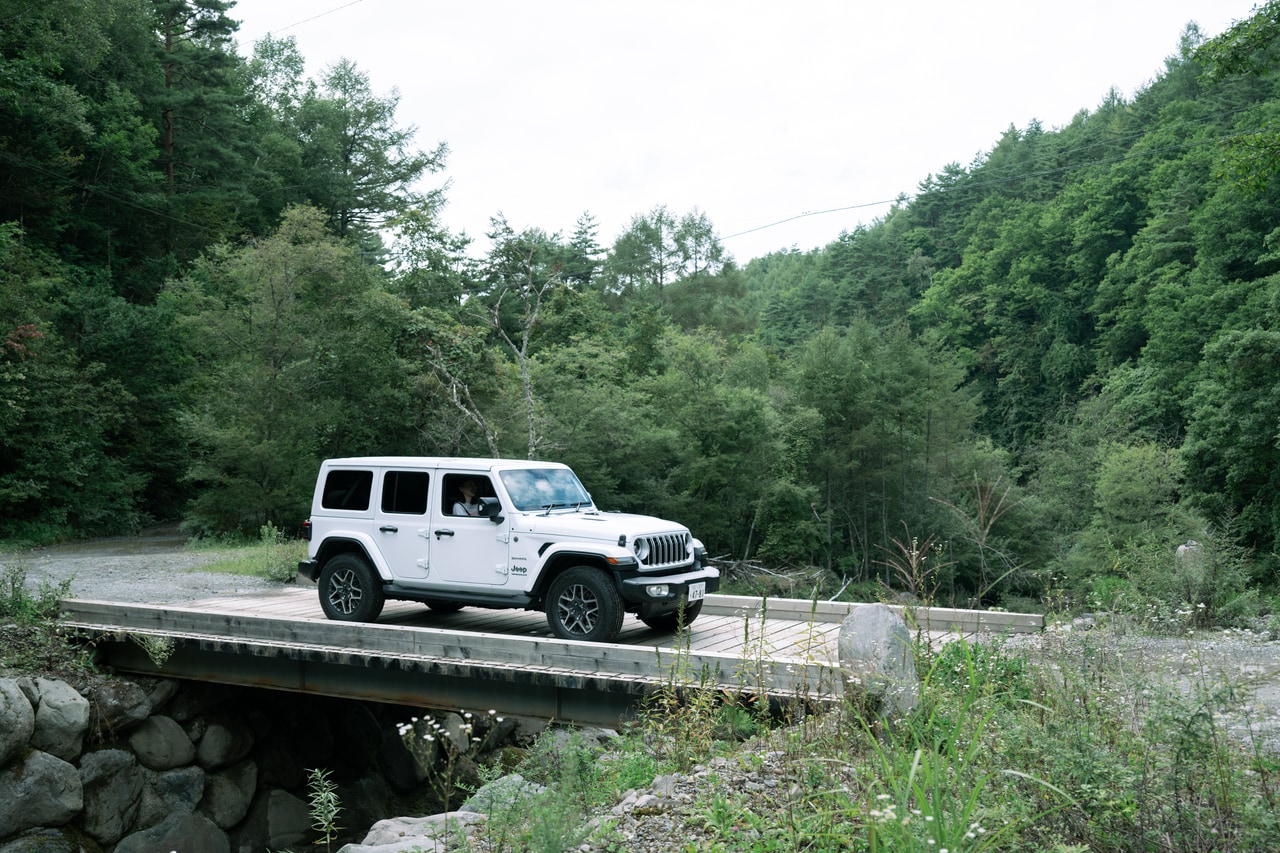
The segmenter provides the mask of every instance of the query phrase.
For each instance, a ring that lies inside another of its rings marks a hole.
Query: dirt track
[[[71,596],[84,599],[149,603],[179,603],[223,594],[266,590],[280,585],[258,577],[201,571],[203,567],[218,560],[225,552],[215,549],[188,549],[185,537],[176,527],[151,530],[139,536],[98,539],[25,551],[0,553],[0,567],[17,566],[25,571],[27,587],[34,592],[44,583],[55,586],[69,580]]]

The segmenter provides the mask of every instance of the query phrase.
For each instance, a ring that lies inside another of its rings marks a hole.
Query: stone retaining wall
[[[80,689],[47,678],[0,677],[0,853],[172,853],[261,853],[305,845],[314,840],[308,803],[308,772],[315,768],[328,771],[342,802],[341,826],[352,828],[354,837],[379,820],[398,814],[431,812],[430,755],[406,748],[399,729],[412,713],[407,708],[175,680],[110,678]]]

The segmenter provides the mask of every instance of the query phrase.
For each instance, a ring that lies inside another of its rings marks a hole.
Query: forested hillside
[[[1063,128],[1009,128],[974,162],[944,164],[881,220],[811,252],[784,251],[737,265],[705,215],[660,208],[637,213],[623,234],[602,236],[588,211],[569,234],[493,221],[487,251],[441,225],[448,149],[421,150],[396,115],[398,96],[346,61],[310,80],[292,39],[267,39],[239,58],[233,3],[213,0],[0,0],[0,537],[30,541],[121,532],[180,517],[196,535],[298,528],[323,457],[366,453],[540,457],[570,462],[605,509],[649,511],[686,522],[717,556],[775,567],[820,567],[836,585],[883,583],[958,604],[1138,606],[1206,621],[1240,618],[1266,608],[1275,584],[1280,517],[1280,106],[1276,1],[1210,43],[1190,26],[1159,78],[1129,100],[1112,91]],[[1173,549],[1192,539],[1202,544],[1177,561]]]

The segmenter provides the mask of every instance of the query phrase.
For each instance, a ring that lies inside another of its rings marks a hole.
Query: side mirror
[[[505,520],[501,514],[501,503],[499,499],[495,497],[479,497],[478,501],[480,505],[478,513],[479,517],[489,518],[495,525]]]

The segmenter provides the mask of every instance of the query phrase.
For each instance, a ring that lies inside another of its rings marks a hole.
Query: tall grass
[[[923,680],[922,701],[908,717],[891,724],[878,715],[874,702],[850,701],[839,709],[810,714],[801,702],[784,718],[727,701],[722,689],[694,679],[657,698],[613,746],[620,758],[557,764],[558,773],[542,775],[556,803],[576,802],[583,823],[618,794],[597,768],[644,766],[639,785],[652,774],[679,772],[697,780],[698,794],[681,812],[683,845],[672,849],[753,853],[863,851],[867,853],[1016,851],[1154,853],[1235,853],[1280,849],[1280,755],[1223,720],[1247,698],[1250,685],[1223,676],[1175,648],[1178,672],[1164,671],[1156,655],[1142,654],[1144,639],[1124,638],[1139,651],[1129,651],[1104,630],[1018,642],[997,638],[916,649]],[[747,715],[757,736],[741,744],[725,724],[727,715]],[[596,827],[595,844],[605,849],[626,849],[607,821]],[[505,849],[520,849],[512,834]]]

